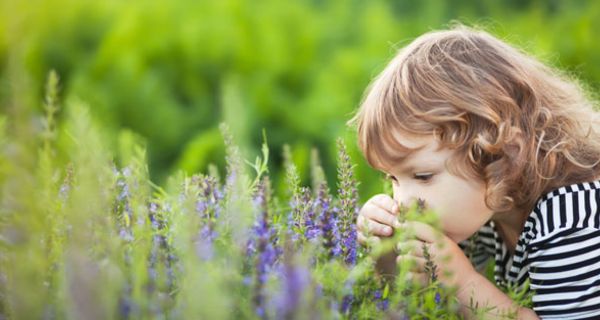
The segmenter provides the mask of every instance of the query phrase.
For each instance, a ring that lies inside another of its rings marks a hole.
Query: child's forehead
[[[438,151],[441,147],[440,143],[432,136],[416,136],[403,134],[399,132],[395,132],[393,135],[393,141],[385,141],[389,139],[382,139],[381,144],[382,150],[378,152],[377,167],[385,171],[389,171],[405,163],[419,158],[424,155],[430,154]]]
[[[413,135],[401,132],[398,130],[392,130],[392,136],[396,141],[399,144],[405,148],[406,152],[411,153],[422,149],[433,144],[435,144],[436,140],[433,135]]]

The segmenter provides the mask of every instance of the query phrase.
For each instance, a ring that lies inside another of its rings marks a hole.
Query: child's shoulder
[[[539,245],[552,242],[569,234],[577,232],[582,232],[586,230],[590,233],[595,233],[600,231],[600,180],[577,183],[557,188],[540,197],[525,224],[522,236],[525,236],[529,242]]]

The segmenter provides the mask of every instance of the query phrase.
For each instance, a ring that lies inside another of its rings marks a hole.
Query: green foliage
[[[358,105],[367,85],[393,55],[395,50],[423,32],[443,27],[453,19],[484,25],[491,32],[548,61],[580,76],[596,92],[600,81],[599,45],[594,32],[599,26],[600,4],[595,1],[562,2],[558,1],[420,1],[277,1],[226,0],[222,1],[109,1],[97,2],[66,0],[34,1],[0,1],[0,101],[8,114],[21,114],[23,122],[38,111],[47,72],[55,68],[63,79],[63,92],[68,101],[75,95],[94,107],[90,109],[111,139],[107,146],[114,147],[121,128],[125,128],[146,139],[151,177],[161,185],[170,174],[182,169],[189,173],[206,170],[211,162],[223,167],[223,149],[216,124],[227,121],[244,154],[261,154],[260,130],[265,127],[271,138],[270,145],[276,156],[271,163],[271,174],[276,177],[283,173],[280,153],[285,142],[296,151],[300,179],[306,184],[310,181],[308,148],[316,146],[323,151],[322,163],[329,184],[335,180],[335,136],[354,137],[344,124]],[[357,178],[362,182],[361,199],[383,190],[378,178],[361,160],[356,169]],[[360,155],[354,143],[349,145],[349,154],[358,160]],[[9,106],[10,96],[19,106]]]

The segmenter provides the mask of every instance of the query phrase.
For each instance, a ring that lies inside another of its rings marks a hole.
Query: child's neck
[[[496,228],[496,232],[498,232],[510,253],[513,254],[515,250],[519,237],[523,229],[527,216],[521,212],[510,211],[508,212],[496,213],[492,219],[494,221]]]

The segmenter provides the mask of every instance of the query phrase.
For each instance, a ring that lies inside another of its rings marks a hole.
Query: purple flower
[[[222,204],[223,194],[220,189],[218,183],[214,177],[206,176],[194,176],[191,183],[198,186],[198,197],[196,200],[196,213],[201,217],[201,225],[199,233],[195,240],[195,246],[197,255],[203,260],[209,260],[213,258],[214,254],[213,245],[214,239],[218,236],[215,227],[219,214],[222,209]]]
[[[440,305],[441,301],[441,296],[439,292],[436,292],[435,297],[435,301],[436,305]]]
[[[233,137],[229,130],[228,126],[224,123],[221,123],[219,127],[221,132],[224,139],[226,150],[226,156],[227,172],[225,182],[225,192],[227,198],[231,198],[235,196],[233,193],[234,188],[240,176],[240,172],[242,167],[242,158],[240,154],[239,148],[234,142]]]
[[[322,185],[319,191],[318,202],[320,212],[319,225],[322,237],[323,246],[326,251],[329,258],[339,257],[342,253],[342,250],[340,240],[337,217],[339,210],[337,207],[331,207],[330,204],[331,200],[327,193],[326,185]]]
[[[202,227],[200,231],[199,236],[195,241],[195,245],[196,253],[200,259],[205,261],[213,259],[214,253],[213,246],[213,242],[216,237],[216,232],[212,230],[208,224],[207,224]]]
[[[384,300],[381,290],[375,290],[374,294],[373,292],[374,300],[376,303],[377,309],[381,311],[386,311],[389,306],[389,301],[386,297]]]
[[[356,261],[357,239],[355,222],[359,211],[357,182],[354,178],[353,170],[353,166],[342,139],[337,139],[338,151],[338,195],[340,202],[340,206],[339,227],[341,236],[343,240],[342,248],[345,262],[349,265],[354,265]]]
[[[250,257],[254,256],[255,262],[254,267],[255,275],[255,279],[253,291],[253,300],[255,308],[259,317],[264,317],[265,306],[264,289],[264,285],[272,268],[273,268],[278,257],[281,253],[281,249],[277,245],[278,240],[274,229],[272,228],[269,213],[268,199],[269,193],[269,183],[267,179],[263,179],[258,185],[253,200],[254,207],[257,217],[253,230],[253,236],[247,245],[247,252]]]
[[[352,266],[356,264],[357,254],[357,234],[356,225],[352,224],[349,229],[344,230],[341,236],[342,238],[342,246],[344,253],[344,260],[347,264]]]
[[[66,202],[66,199],[67,201],[73,182],[73,169],[72,165],[68,165],[66,169],[66,174],[64,179],[63,182],[60,187],[58,196],[61,201]]]
[[[119,231],[119,237],[127,242],[132,242],[134,239],[131,229],[123,227]]]
[[[120,318],[126,319],[132,317],[136,317],[138,309],[135,303],[131,297],[132,293],[132,289],[131,284],[127,283],[122,290],[118,302],[118,307]]]
[[[285,244],[285,249],[283,253],[283,263],[278,269],[278,273],[282,279],[280,291],[275,301],[278,316],[276,318],[285,319],[293,319],[298,310],[305,292],[310,285],[311,279],[310,270],[305,266],[297,264],[294,260],[293,244],[289,237]]]
[[[314,216],[314,211],[312,210],[313,202],[311,198],[310,188],[302,187],[293,195],[290,201],[290,211],[288,215],[288,225],[293,232],[293,236],[294,240],[298,240],[299,238],[310,239],[316,237],[315,231],[307,232],[309,228],[314,230]]]
[[[160,204],[155,201],[150,201],[148,206],[149,216],[153,234],[152,237],[152,245],[150,253],[148,270],[150,283],[148,289],[151,293],[155,290],[158,273],[158,265],[159,261],[165,261],[166,265],[167,281],[168,290],[171,291],[173,288],[175,278],[175,274],[173,268],[178,259],[174,256],[172,247],[169,245],[165,231],[168,230],[165,217],[171,212],[171,208],[168,203]]]
[[[125,241],[130,242],[134,240],[134,236],[131,227],[131,222],[133,218],[133,214],[130,205],[130,198],[129,185],[125,179],[131,175],[130,168],[124,168],[121,172],[115,168],[114,171],[117,175],[116,190],[118,193],[114,205],[114,212],[117,218],[117,228],[119,231],[119,237]]]
[[[354,301],[354,296],[351,294],[347,294],[349,295],[345,295],[342,300],[341,311],[344,315],[345,314],[350,311],[351,306]]]

